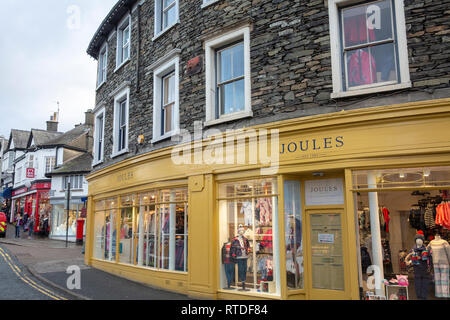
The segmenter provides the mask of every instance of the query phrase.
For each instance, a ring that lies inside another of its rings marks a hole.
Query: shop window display
[[[272,179],[259,180],[224,184],[219,186],[220,194],[220,243],[222,260],[221,275],[222,288],[228,290],[236,290],[275,294],[280,294],[277,286],[278,258],[278,247],[277,234],[273,232],[277,229],[277,210],[276,181]]]
[[[284,200],[285,222],[286,258],[287,284],[289,289],[304,289],[304,277],[303,252],[302,229],[302,213],[301,204],[300,181],[285,181],[284,190]]]
[[[72,204],[69,213],[69,227],[67,231],[67,211],[64,205],[52,205],[52,210],[53,210],[51,222],[51,236],[58,238],[66,238],[66,233],[68,230],[68,237],[74,239],[76,236],[78,209],[78,204]]]
[[[450,168],[444,167],[428,168],[396,169],[359,172],[354,173],[354,189],[361,189],[357,197],[361,275],[360,280],[363,291],[373,293],[377,290],[370,286],[375,264],[381,269],[384,287],[378,294],[384,295],[386,299],[405,300],[424,300],[450,298],[449,286],[450,240],[450,210],[449,200]],[[373,188],[375,192],[368,192]]]
[[[116,261],[116,245],[117,241],[116,239],[117,231],[116,225],[118,200],[114,198],[103,201],[97,202],[95,206],[95,244],[94,249],[95,255],[98,259],[110,261]]]
[[[124,196],[120,197],[119,238],[118,254],[120,263],[137,265],[156,269],[187,272],[188,217],[187,210],[187,189],[171,189]],[[108,221],[108,210],[103,211],[104,204],[100,201],[96,203],[96,214],[95,231],[97,239],[95,248],[105,248],[101,244],[106,243],[108,248],[108,233],[106,237],[101,226]],[[110,256],[115,262],[115,236],[112,238],[111,255],[105,254],[105,259]],[[94,253],[97,258],[100,256]]]

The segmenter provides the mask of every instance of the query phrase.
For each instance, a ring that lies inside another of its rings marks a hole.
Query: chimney
[[[52,132],[57,132],[58,130],[58,121],[55,121],[53,117],[51,117],[50,121],[47,121],[47,131]]]
[[[95,116],[92,110],[90,109],[85,112],[85,125],[90,126],[94,126],[94,120]]]

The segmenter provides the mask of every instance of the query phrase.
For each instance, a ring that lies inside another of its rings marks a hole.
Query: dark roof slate
[[[60,167],[54,170],[49,174],[48,175],[68,174],[81,173],[87,173],[91,171],[92,169],[92,162],[93,158],[91,154],[89,153],[85,153],[73,159],[68,161],[65,163]]]

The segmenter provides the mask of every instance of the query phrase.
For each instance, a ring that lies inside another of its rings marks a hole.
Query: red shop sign
[[[33,168],[27,168],[26,171],[26,178],[30,178],[31,179],[35,178],[35,169]]]
[[[34,184],[31,188],[31,190],[42,189],[50,189],[51,187],[51,183],[36,183],[38,184]]]
[[[28,188],[24,187],[25,188],[21,188],[17,190],[13,191],[12,195],[13,197],[27,192],[28,190]]]

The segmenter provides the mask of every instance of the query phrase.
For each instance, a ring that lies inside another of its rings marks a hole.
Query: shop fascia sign
[[[30,190],[43,189],[50,189],[51,187],[51,183],[37,183],[32,186]]]
[[[22,187],[24,188],[21,188],[17,190],[13,191],[12,195],[13,197],[18,195],[23,194],[27,192],[28,192],[28,188],[26,187]]]
[[[291,141],[286,143],[282,143],[280,147],[280,154],[302,153],[314,151],[325,151],[333,149],[339,149],[345,147],[344,136],[335,136],[333,137],[316,138],[306,139],[300,139],[297,141]]]

